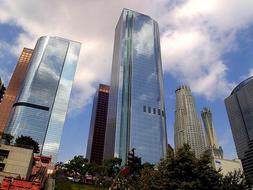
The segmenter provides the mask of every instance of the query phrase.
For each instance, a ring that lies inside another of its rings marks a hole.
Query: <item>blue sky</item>
[[[237,156],[223,100],[240,81],[253,74],[252,56],[253,44],[253,0],[247,0],[204,0],[144,0],[140,3],[134,0],[110,0],[104,1],[100,0],[96,1],[91,0],[71,2],[67,0],[58,1],[46,0],[41,1],[23,0],[16,1],[0,0],[0,75],[7,84],[13,71],[19,55],[23,47],[34,48],[37,38],[46,35],[58,36],[82,42],[82,47],[68,113],[65,124],[58,160],[65,161],[78,154],[85,155],[92,105],[93,95],[99,83],[109,84],[111,67],[114,29],[123,7],[128,8],[147,14],[159,22],[160,29],[163,67],[165,80],[164,84],[167,114],[168,142],[173,145],[173,129],[175,105],[175,89],[181,84],[186,84],[190,86],[195,97],[196,107],[200,118],[200,111],[205,106],[209,106],[213,113],[213,121],[219,143],[224,148],[225,158],[233,158]]]

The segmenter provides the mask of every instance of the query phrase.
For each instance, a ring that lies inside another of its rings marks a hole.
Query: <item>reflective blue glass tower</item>
[[[128,151],[135,147],[137,156],[141,157],[143,162],[157,163],[166,153],[167,140],[166,133],[166,119],[163,92],[163,77],[160,50],[160,46],[159,31],[157,22],[145,15],[126,9],[124,9],[116,27],[115,32],[114,50],[111,77],[111,87],[110,91],[107,122],[104,155],[104,159],[109,159],[113,157],[117,157],[122,158],[123,164],[126,163]]]
[[[53,161],[56,161],[58,151],[69,100],[79,54],[81,44],[77,42],[72,41],[57,37],[41,37],[37,42],[20,92],[12,109],[12,114],[5,132],[12,134],[16,138],[21,135],[30,136],[39,143],[41,154],[47,156],[52,156]]]
[[[241,159],[244,172],[245,176],[249,179],[252,185],[253,183],[253,95],[252,97],[253,91],[253,75],[243,81],[234,88],[230,95],[225,99],[225,103],[228,116],[236,148],[239,159]]]

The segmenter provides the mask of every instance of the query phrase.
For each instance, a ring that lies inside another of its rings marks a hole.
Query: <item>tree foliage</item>
[[[102,165],[98,165],[94,163],[90,163],[87,159],[82,156],[76,156],[66,164],[58,163],[57,167],[61,168],[61,171],[65,171],[65,175],[80,179],[87,174],[92,175],[96,180],[95,184],[102,184],[105,186],[112,187],[113,189],[146,190],[245,190],[249,189],[249,184],[247,184],[242,172],[238,171],[230,173],[226,176],[224,176],[218,171],[217,171],[212,167],[211,160],[208,154],[204,154],[200,159],[196,158],[189,145],[185,145],[175,153],[169,153],[167,157],[163,159],[156,165],[145,163],[141,165],[139,159],[133,159],[132,163],[125,167],[121,167],[121,159],[116,158],[104,161]],[[127,168],[130,172],[121,172]]]
[[[39,153],[40,151],[38,142],[32,139],[33,138],[29,136],[25,136],[21,135],[22,136],[17,137],[15,141],[15,145],[19,146],[21,145],[29,147],[33,147],[33,152],[35,153]]]
[[[105,160],[102,165],[103,165],[104,169],[105,174],[104,172],[104,174],[109,177],[114,177],[119,173],[122,160],[119,158],[112,158],[114,159]]]
[[[199,159],[196,158],[191,150],[189,145],[184,145],[184,147],[178,150],[175,155],[171,154],[165,159],[160,161],[158,165],[152,168],[150,167],[144,167],[141,172],[141,176],[139,182],[140,189],[147,190],[151,189],[168,190],[244,190],[248,189],[248,185],[245,181],[245,179],[242,173],[235,172],[223,177],[219,170],[218,172],[212,167],[210,158],[206,153]]]
[[[2,139],[4,139],[5,143],[5,144],[10,145],[11,144],[14,137],[10,134],[6,133],[3,133],[2,135]]]
[[[222,187],[223,185],[223,190],[236,190],[240,189],[240,190],[242,189],[243,190],[250,186],[250,184],[245,180],[243,172],[240,170],[239,170],[232,172],[228,173],[228,175],[224,176],[223,179],[223,183]]]
[[[65,163],[65,167],[69,175],[73,177],[78,177],[84,175],[88,172],[89,164],[89,163],[88,159],[83,157],[84,156],[78,155],[80,156],[76,156],[66,164]]]
[[[122,159],[116,158],[108,160],[105,160],[102,165],[99,165],[95,163],[90,163],[87,158],[85,158],[81,155],[77,156],[76,156],[67,163],[63,165],[61,164],[59,164],[56,166],[61,165],[61,168],[64,168],[69,176],[76,177],[74,178],[79,178],[82,176],[88,175],[97,176],[102,176],[113,177],[117,175],[120,170],[121,160]]]

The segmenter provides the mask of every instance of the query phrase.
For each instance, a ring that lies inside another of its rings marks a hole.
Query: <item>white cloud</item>
[[[133,36],[134,40],[134,41],[133,45],[135,50],[137,51],[137,55],[146,55],[151,56],[154,48],[154,41],[150,40],[154,34],[152,28],[149,26],[153,24],[152,22],[150,22],[143,24],[143,25],[139,31]],[[144,42],[146,43],[143,43]]]
[[[222,98],[229,94],[235,83],[227,81],[226,75],[229,65],[225,65],[222,60],[222,56],[226,53],[231,51],[235,51],[237,47],[236,39],[236,35],[238,31],[249,26],[251,24],[253,17],[253,2],[249,0],[240,1],[232,0],[225,0],[221,1],[215,0],[208,0],[204,1],[200,0],[189,0],[172,7],[171,11],[164,14],[161,19],[161,23],[164,25],[165,31],[162,35],[161,40],[164,69],[170,73],[182,83],[186,83],[191,86],[192,91],[198,94],[203,95],[209,99]]]
[[[253,67],[251,70],[250,68],[249,77],[253,76]]]
[[[112,0],[103,1],[79,0],[70,2],[66,0],[58,1],[51,1],[47,0],[41,1],[23,0],[15,1],[2,0],[0,8],[0,23],[9,23],[17,25],[25,31],[18,36],[15,44],[13,44],[11,49],[16,55],[20,53],[23,47],[34,47],[36,41],[39,36],[46,35],[59,36],[82,42],[82,46],[74,86],[74,92],[71,105],[71,110],[77,110],[83,107],[89,103],[98,83],[102,82],[109,83],[111,67],[114,33],[114,29],[121,12],[124,7],[145,13],[157,20],[160,26],[163,67],[165,71],[170,73],[181,82],[189,84],[194,92],[205,96],[209,99],[223,97],[228,94],[234,84],[226,80],[226,73],[229,67],[223,63],[222,56],[227,52],[235,50],[237,48],[235,39],[237,31],[250,25],[253,19],[253,0],[247,0],[242,1],[234,0],[189,0],[187,1],[147,0],[140,2],[133,0],[124,0],[120,1]]]
[[[242,81],[248,78],[253,76],[253,68],[251,69],[250,69],[247,75],[244,75],[240,77],[240,81]]]
[[[4,84],[4,86],[7,86],[8,83],[6,82],[10,80],[10,76],[8,72],[5,68],[1,69],[0,70],[0,75],[1,79]]]
[[[51,1],[47,0],[38,2],[21,0],[17,2],[5,1],[1,1],[0,12],[0,23],[10,23],[22,27],[25,32],[20,34],[17,39],[15,44],[12,44],[11,51],[18,55],[21,51],[23,47],[28,47],[33,48],[38,37],[45,35],[59,36],[77,41],[83,42],[75,78],[73,98],[71,99],[70,110],[77,110],[82,108],[90,102],[94,93],[98,83],[109,83],[110,79],[114,33],[114,29],[121,12],[124,7],[130,8],[147,13],[151,13],[151,9],[153,9],[159,1],[155,2],[147,0],[148,4],[141,4],[133,0],[131,1],[107,1],[106,3],[103,1],[78,1],[70,2],[66,0],[62,1]]]

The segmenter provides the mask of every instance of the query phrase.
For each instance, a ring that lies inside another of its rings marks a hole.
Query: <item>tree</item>
[[[233,172],[231,172],[224,176],[222,181],[223,185],[223,189],[221,190],[233,190],[246,189],[250,187],[250,185],[246,180],[242,171],[240,170],[236,170]]]
[[[141,167],[142,169],[141,161],[141,157],[137,157],[135,154],[135,149],[133,148],[130,152],[129,150],[128,157],[128,161],[127,165],[130,171],[130,175],[131,174],[135,177],[139,175],[140,173]]]
[[[6,144],[9,145],[11,144],[14,137],[10,134],[6,133],[3,133],[2,135],[2,139],[4,139]]]
[[[119,173],[122,160],[123,159],[117,158],[112,158],[114,159],[104,160],[103,164],[105,172],[105,175],[109,177],[114,177]]]
[[[144,165],[143,169],[141,171],[141,176],[139,180],[139,185],[143,190],[156,189],[156,184],[159,180],[157,179],[160,177],[158,177],[160,173],[159,174],[157,170],[154,170],[154,165],[153,167],[149,165],[148,167],[148,165]]]
[[[79,178],[87,173],[89,170],[90,165],[87,158],[85,158],[81,155],[77,156],[76,156],[66,164],[65,163],[65,167],[69,175],[76,178]]]
[[[15,145],[19,146],[21,145],[26,146],[33,147],[33,152],[35,153],[39,153],[40,151],[38,142],[34,140],[29,136],[25,136],[21,135],[21,136],[16,138],[15,143]]]
[[[185,145],[174,154],[168,155],[165,159],[161,160],[157,166],[153,167],[144,167],[141,172],[141,175],[139,181],[139,185],[140,189],[146,190],[150,189],[169,190],[245,190],[249,187],[244,178],[243,175],[236,173],[230,174],[224,177],[223,177],[221,173],[213,168],[211,164],[211,160],[208,154],[204,154],[200,159],[196,158],[194,154],[191,150],[189,145]]]

